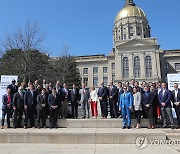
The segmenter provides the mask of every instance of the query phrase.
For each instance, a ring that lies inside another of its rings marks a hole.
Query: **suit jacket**
[[[160,104],[163,102],[167,105],[165,105],[166,108],[173,107],[171,105],[171,101],[172,95],[171,91],[167,89],[164,94],[164,97],[163,94],[163,90],[161,90],[158,96],[158,99],[161,107],[164,107]]]
[[[24,98],[24,105],[28,106],[29,107],[33,107],[31,106],[36,107],[37,103],[37,95],[36,91],[33,91],[33,97],[31,91],[29,90],[25,93]]]
[[[152,107],[154,106],[154,94],[152,92],[148,92],[148,96],[146,96],[146,92],[142,94],[142,99],[141,100],[143,105],[145,106],[149,104],[151,108]]]
[[[66,98],[69,102],[71,98],[70,97],[70,91],[71,90],[67,89],[67,94],[64,88],[62,88],[63,93],[63,97],[62,100],[64,101]]]
[[[75,94],[73,88],[70,92],[70,96],[71,100],[70,98],[71,102],[76,102],[80,100],[79,90],[76,88],[75,90]]]
[[[57,91],[57,92],[59,95],[60,102],[63,101],[64,95],[64,93],[60,87]]]
[[[41,94],[40,93],[37,97],[37,104],[36,109],[38,110],[42,110],[40,109],[46,108],[46,106],[47,106],[48,102],[48,98],[47,95],[44,95],[44,96]],[[45,104],[46,105],[45,107],[42,107],[42,104]]]
[[[79,91],[80,97],[80,102],[86,101],[87,102],[89,100],[90,94],[89,90],[87,89],[80,89]],[[85,94],[84,91],[84,90],[85,90]]]
[[[99,101],[107,101],[108,94],[108,90],[107,87],[103,86],[104,87],[100,87],[98,91],[98,97],[102,97],[102,100]]]
[[[178,89],[177,100],[176,99],[175,94],[175,90],[172,91],[172,99],[171,99],[173,103],[173,105],[174,108],[178,107],[174,104],[176,102],[180,102],[180,89]]]
[[[108,95],[109,97],[112,96],[112,100],[117,101],[118,101],[118,90],[116,86],[113,86],[111,90],[110,86],[108,89]]]
[[[118,102],[120,102],[120,97],[123,92],[124,94],[123,86],[120,90],[120,88],[118,88]]]
[[[7,105],[8,103],[8,95],[6,93],[4,96],[3,94],[2,101],[2,110],[7,110],[8,109]],[[11,102],[10,103],[12,108],[12,104],[13,96],[11,93],[10,98],[11,96]]]
[[[60,98],[59,94],[56,94],[56,99],[53,94],[50,94],[48,98],[48,104],[50,109],[52,109],[51,106],[59,106],[60,104]]]
[[[130,86],[128,87],[127,88],[128,92],[132,92],[131,93],[133,92],[133,88]]]
[[[123,109],[128,108],[133,106],[133,98],[132,93],[128,92],[127,92],[125,96],[123,95],[126,93],[121,94],[120,99],[120,101],[119,108]]]
[[[6,87],[10,89],[11,89],[11,94],[13,95],[18,92],[18,86],[17,85],[13,85],[11,84]]]
[[[13,100],[13,107],[16,107],[16,109],[20,109],[23,110],[24,106],[24,97],[25,93],[23,91],[21,94],[18,92],[14,95]]]

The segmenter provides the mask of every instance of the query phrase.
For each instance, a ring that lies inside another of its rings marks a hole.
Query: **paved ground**
[[[76,144],[71,145],[67,144],[69,145],[63,144],[64,145],[54,144],[0,144],[0,154],[132,154],[151,154],[157,152],[159,153],[157,154],[180,154],[180,152],[177,151],[180,150],[180,147],[160,146],[152,146],[148,145],[145,149],[140,150],[135,146],[137,145],[126,145],[128,144],[120,145],[101,145],[103,144],[97,145],[74,145]]]

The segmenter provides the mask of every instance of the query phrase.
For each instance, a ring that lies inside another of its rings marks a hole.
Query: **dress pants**
[[[97,102],[96,101],[92,101],[91,104],[91,109],[93,118],[94,116],[97,117],[98,115],[97,106]]]
[[[142,123],[141,122],[141,112],[143,111],[139,110],[135,110],[135,114],[137,121],[138,124]]]
[[[33,106],[29,107],[28,105],[28,107],[25,111],[25,115],[24,126],[25,126],[27,127],[28,123],[29,118],[30,120],[30,127],[34,127],[35,125],[35,107]]]
[[[171,126],[174,126],[174,122],[172,113],[172,109],[171,108],[161,107],[162,116],[163,122],[163,126],[167,126],[167,114],[170,120]]]
[[[89,118],[89,108],[90,108],[88,100],[85,100],[81,102],[82,108],[82,113],[83,111],[82,115],[83,113],[83,118],[86,118],[86,113],[88,118]]]
[[[104,100],[100,100],[101,112],[102,117],[103,117],[107,118],[108,114],[107,103],[108,102]]]
[[[78,118],[78,102],[76,101],[72,101],[71,104],[72,114],[72,118]]]
[[[10,127],[10,123],[11,111],[13,111],[9,108],[4,109],[6,110],[2,110],[2,117],[1,126],[4,126],[4,123],[6,115],[7,115],[7,126]]]
[[[41,118],[42,120],[42,127],[45,127],[46,123],[46,108],[45,107],[40,110],[37,110],[37,126],[40,126]]]
[[[180,128],[180,106],[176,107],[175,106],[175,110],[177,117],[178,125]]]
[[[117,101],[109,99],[111,100],[109,100],[110,110],[110,114],[111,118],[113,118],[117,117]]]
[[[50,112],[50,128],[57,127],[57,123],[58,113],[58,108],[56,109],[52,109],[51,107]]]
[[[129,108],[125,107],[123,109],[122,107],[122,112],[123,122],[123,126],[129,126],[130,128],[131,124],[131,110]]]
[[[145,107],[145,110],[148,117],[149,122],[149,126],[154,126],[155,125],[154,122],[154,111],[153,107],[148,107],[150,108]]]
[[[68,106],[68,100],[66,98],[63,102],[62,107],[62,116],[60,117],[64,118],[67,118],[67,114]]]
[[[16,129],[17,128],[21,127],[22,122],[23,108],[21,109],[16,108],[18,109],[14,110],[14,116],[13,125]]]

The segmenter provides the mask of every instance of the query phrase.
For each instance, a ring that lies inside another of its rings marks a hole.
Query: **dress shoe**
[[[1,129],[4,129],[4,126],[1,126]]]
[[[27,129],[27,126],[24,126],[24,129]]]
[[[173,126],[171,126],[171,129],[175,129],[175,127]]]
[[[7,128],[13,128],[11,126],[7,126]]]
[[[126,128],[131,129],[131,127],[129,126]]]
[[[147,129],[151,129],[152,127],[153,126],[148,126]]]
[[[126,129],[126,126],[123,126],[122,129]]]
[[[152,126],[151,129],[155,129],[155,126]]]
[[[163,125],[162,129],[163,128],[167,128],[167,125]]]

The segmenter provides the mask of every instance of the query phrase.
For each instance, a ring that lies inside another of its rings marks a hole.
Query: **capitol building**
[[[115,82],[115,83],[127,81],[134,79],[140,82],[144,81],[166,81],[167,74],[172,73],[180,73],[180,50],[163,50],[157,42],[157,38],[151,37],[151,28],[147,18],[145,12],[134,3],[133,0],[126,0],[125,6],[116,16],[114,21],[113,36],[113,47],[111,52],[106,56],[103,54],[98,55],[80,56],[76,57],[77,66],[79,70],[82,79],[82,83],[86,83],[88,87],[93,85],[97,87],[100,86],[101,81],[105,81],[104,82],[106,86],[111,81]]]

